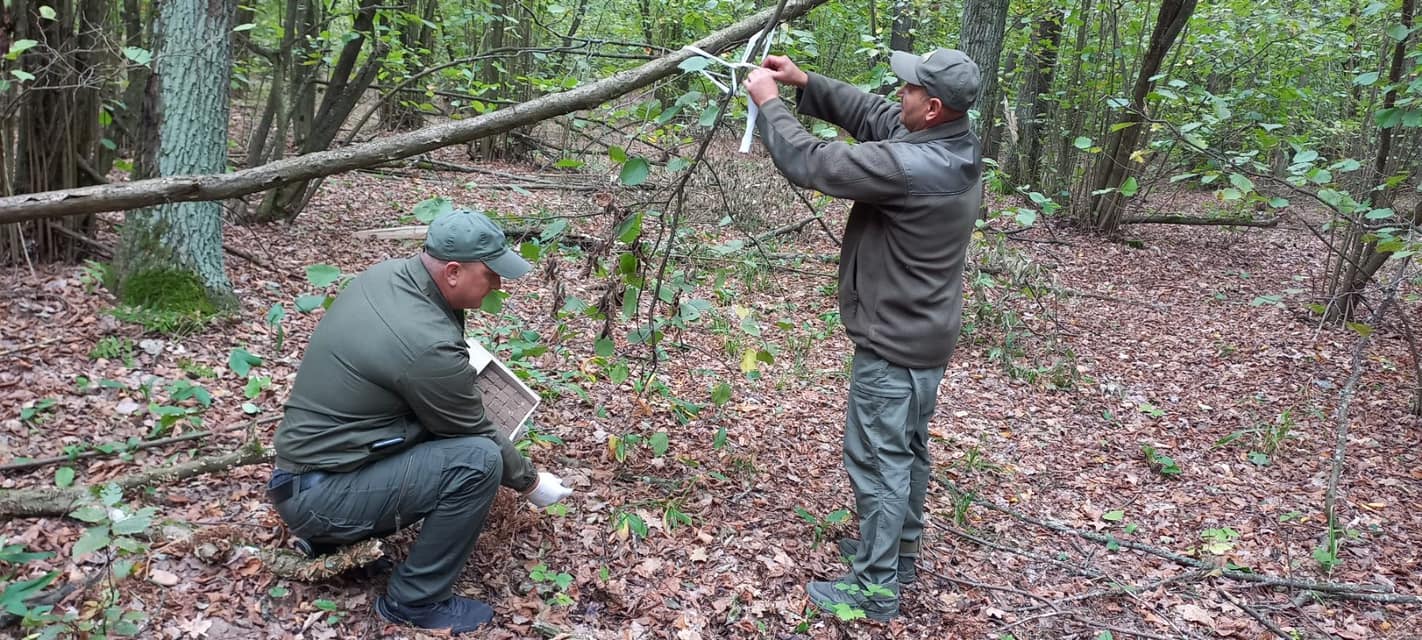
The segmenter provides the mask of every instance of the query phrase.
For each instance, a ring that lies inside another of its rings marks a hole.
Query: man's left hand
[[[758,106],[771,99],[779,97],[779,89],[774,77],[774,73],[764,68],[756,68],[749,73],[743,83],[751,100]]]

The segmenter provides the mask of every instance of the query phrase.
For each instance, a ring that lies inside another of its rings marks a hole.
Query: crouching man
[[[528,262],[506,248],[502,230],[480,212],[456,211],[434,220],[422,254],[381,262],[353,279],[325,314],[311,338],[275,437],[276,468],[268,485],[268,496],[304,551],[317,556],[349,543],[384,535],[423,520],[419,537],[389,580],[387,593],[375,602],[383,619],[422,628],[469,632],[491,621],[494,612],[486,603],[453,594],[453,586],[473,550],[499,486],[511,487],[542,508],[572,493],[556,475],[536,470],[486,416],[465,341],[465,310],[479,308],[485,296],[532,269]]]

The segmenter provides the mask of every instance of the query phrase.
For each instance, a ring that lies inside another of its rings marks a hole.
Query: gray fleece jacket
[[[798,95],[798,111],[842,127],[859,142],[855,144],[821,139],[807,132],[781,100],[772,98],[759,107],[758,130],[777,168],[795,185],[855,201],[844,234],[839,270],[839,300],[842,320],[853,343],[895,364],[915,369],[945,366],[954,351],[961,327],[962,275],[965,257],[981,202],[981,161],[979,139],[969,130],[967,117],[911,133],[900,123],[900,105],[823,75],[811,73],[808,84]]]

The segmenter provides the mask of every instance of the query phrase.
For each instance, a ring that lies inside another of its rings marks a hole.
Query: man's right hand
[[[767,56],[763,62],[762,67],[771,71],[773,79],[779,83],[786,84],[800,88],[804,88],[808,84],[809,76],[797,66],[790,58],[783,56]]]
[[[526,498],[537,507],[544,508],[560,501],[565,498],[573,492],[572,488],[564,485],[561,478],[549,472],[539,472],[537,481],[532,489],[526,494]]]

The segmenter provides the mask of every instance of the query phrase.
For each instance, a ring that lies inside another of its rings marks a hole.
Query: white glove
[[[561,501],[573,492],[572,488],[564,486],[561,478],[548,472],[539,472],[537,484],[527,495],[527,499],[537,507],[544,508]]]

